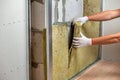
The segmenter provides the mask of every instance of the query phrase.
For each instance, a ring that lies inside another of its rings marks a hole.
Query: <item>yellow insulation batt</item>
[[[70,27],[66,24],[62,24],[56,25],[58,24],[54,25],[53,24],[52,31],[52,48],[53,54],[52,52],[53,60],[53,80],[66,80],[82,70],[97,59],[98,57],[98,47],[96,46],[91,46],[76,48],[78,49],[72,48],[71,58],[70,60],[70,64],[69,64],[69,60],[70,56],[69,58],[68,41],[68,27]],[[86,33],[86,28],[87,26],[85,25],[90,25],[89,23],[84,25],[85,26],[81,26],[79,22],[77,22],[76,24],[75,22],[74,35],[75,36],[80,36],[80,32],[81,30],[83,34],[88,37],[90,36],[91,37],[95,37],[95,35],[93,34],[99,34],[97,33],[96,33],[92,34],[92,30],[90,29],[91,30]],[[93,30],[94,32],[94,29]],[[69,66],[69,69],[68,67]]]
[[[52,52],[53,60],[53,69],[52,76],[53,80],[67,80],[74,75],[82,70],[90,64],[94,62],[98,57],[99,47],[97,46],[93,46],[81,47],[77,49],[73,49],[72,53],[71,54],[71,58],[69,62],[69,60],[70,56],[69,58],[68,47],[68,27],[70,27],[66,24],[56,24],[52,26],[52,48],[53,54]],[[75,31],[77,32],[73,33],[77,35],[77,36],[81,36],[79,35],[80,31],[86,36],[90,38],[94,37],[98,37],[99,35],[99,26],[100,28],[99,22],[89,22],[85,23],[81,28],[81,25],[77,22],[75,25]],[[97,12],[100,12],[100,6],[101,8],[100,1],[102,0],[84,0],[84,15],[87,16],[85,15],[90,15]],[[44,47],[45,49],[45,45],[44,43]],[[45,42],[44,38],[43,41]],[[44,53],[45,55],[45,50]]]

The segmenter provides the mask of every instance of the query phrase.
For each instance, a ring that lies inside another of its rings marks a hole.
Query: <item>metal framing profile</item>
[[[45,0],[45,23],[46,29],[47,35],[46,33],[47,39],[46,37],[47,41],[46,39],[47,47],[47,52],[46,50],[47,54],[46,52],[47,64],[47,80],[52,80],[52,0]]]
[[[31,9],[30,4],[31,6],[31,0],[27,0],[26,3],[26,16],[27,20],[26,23],[27,21],[26,27],[27,25],[26,30],[26,45],[27,43],[26,47],[27,51],[26,52],[26,64],[27,62],[26,70],[27,74],[26,72],[27,77],[26,75],[26,80],[31,80],[30,76],[31,74],[31,62],[30,64],[31,60],[30,56],[31,57],[30,55],[32,54],[30,53],[31,47],[30,49],[31,44],[30,46],[31,40],[31,36],[30,38],[31,34],[30,36],[31,31],[30,33],[31,29]]]

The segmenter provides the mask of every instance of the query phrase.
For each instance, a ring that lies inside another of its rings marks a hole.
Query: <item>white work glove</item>
[[[73,40],[73,46],[76,48],[85,46],[89,46],[92,45],[92,39],[90,38],[88,38],[81,33],[80,32],[81,36],[82,37],[74,37]]]
[[[74,23],[77,21],[79,21],[81,24],[82,25],[86,22],[88,21],[88,17],[86,16],[84,17],[82,17],[74,19]]]

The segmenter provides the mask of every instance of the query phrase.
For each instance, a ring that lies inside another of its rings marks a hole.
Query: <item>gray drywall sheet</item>
[[[115,61],[120,61],[120,43],[116,43],[116,44],[107,45],[102,47],[102,59],[106,60]],[[109,21],[104,21],[102,25],[103,27],[101,28],[103,28],[102,32],[103,30],[102,34],[105,35],[111,34],[115,33],[120,32],[120,17]],[[120,9],[120,0],[103,0],[103,8],[104,12],[105,10],[109,10]]]
[[[0,0],[0,80],[27,80],[27,48],[27,0]]]

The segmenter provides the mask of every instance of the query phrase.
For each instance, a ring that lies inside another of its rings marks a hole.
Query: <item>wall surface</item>
[[[116,44],[107,45],[102,47],[102,59],[105,60],[116,61],[120,61],[120,43],[116,43]],[[117,19],[114,19],[110,21],[103,22],[102,27],[103,25],[102,29],[103,27],[103,33],[101,34],[106,35],[115,33],[120,32],[120,18],[115,18]],[[120,1],[120,0],[103,0],[103,9],[104,11],[107,10],[120,9],[120,3],[119,5]]]
[[[31,11],[32,9],[31,13],[32,17],[31,15],[32,21],[31,20],[32,25],[31,23],[33,29],[37,30],[35,29],[42,31],[45,26],[45,4],[44,0],[33,0],[31,6]]]
[[[28,3],[27,0],[0,0],[0,32],[0,80],[28,80],[29,70],[27,73],[27,71],[29,68],[28,64],[30,63],[26,62],[30,60],[28,58],[29,56],[27,52],[28,48],[27,42],[28,43],[27,37],[28,38],[27,31],[28,33],[28,29],[27,20],[28,22],[27,14],[28,12],[27,7]]]
[[[55,22],[64,22],[69,21],[76,17],[79,17],[83,15],[83,0],[52,0],[52,20],[53,24]]]
[[[42,46],[43,42],[42,44],[43,40],[42,42],[43,34],[43,29],[45,26],[45,1],[43,0],[30,0],[32,1],[31,4],[31,16],[32,14],[31,19],[32,26],[31,33],[31,43],[32,41],[31,48],[31,52],[32,68],[31,72],[32,76],[31,76],[32,78],[30,79],[35,80],[43,80],[45,79],[44,74],[44,62],[43,58],[44,60],[43,55],[44,57],[43,52],[43,44]]]
[[[73,49],[73,51],[71,55],[70,67],[68,69],[69,64],[69,60],[68,45],[68,27],[70,26],[65,23],[63,23],[64,21],[69,21],[74,17],[79,16],[81,15],[76,15],[77,14],[81,14],[82,17],[82,12],[79,12],[79,9],[81,8],[82,9],[83,7],[81,6],[83,3],[78,3],[75,7],[74,3],[78,2],[77,1],[73,1],[73,4],[70,5],[74,5],[74,8],[79,5],[79,8],[73,9],[72,8],[72,6],[68,6],[70,7],[66,8],[68,11],[69,15],[70,16],[66,15],[68,18],[65,17],[62,21],[62,19],[60,20],[61,17],[57,18],[58,16],[62,16],[64,15],[60,13],[62,12],[58,12],[53,9],[55,11],[53,16],[55,18],[54,21],[55,22],[63,22],[62,23],[58,23],[54,24],[52,29],[53,49],[53,80],[66,80],[73,76],[82,70],[90,64],[98,59],[98,56],[99,50],[98,46],[92,46],[82,47],[77,49]],[[81,28],[81,25],[78,23],[76,23],[76,28],[77,26],[76,32],[78,36],[81,30],[85,36],[86,35],[88,37],[98,37],[99,35],[99,23],[97,22],[88,22]],[[100,0],[99,1],[93,0],[84,0],[84,9],[84,15],[88,15],[92,14],[96,12],[100,12]],[[71,0],[66,0],[65,6],[68,4],[66,3],[70,1],[72,2]],[[58,5],[60,5],[60,3],[55,3]],[[75,10],[73,13],[71,10]],[[77,13],[75,14],[74,14],[74,12]],[[55,5],[54,3],[53,5]],[[79,29],[80,27],[81,29]],[[70,12],[69,11],[70,9]]]

